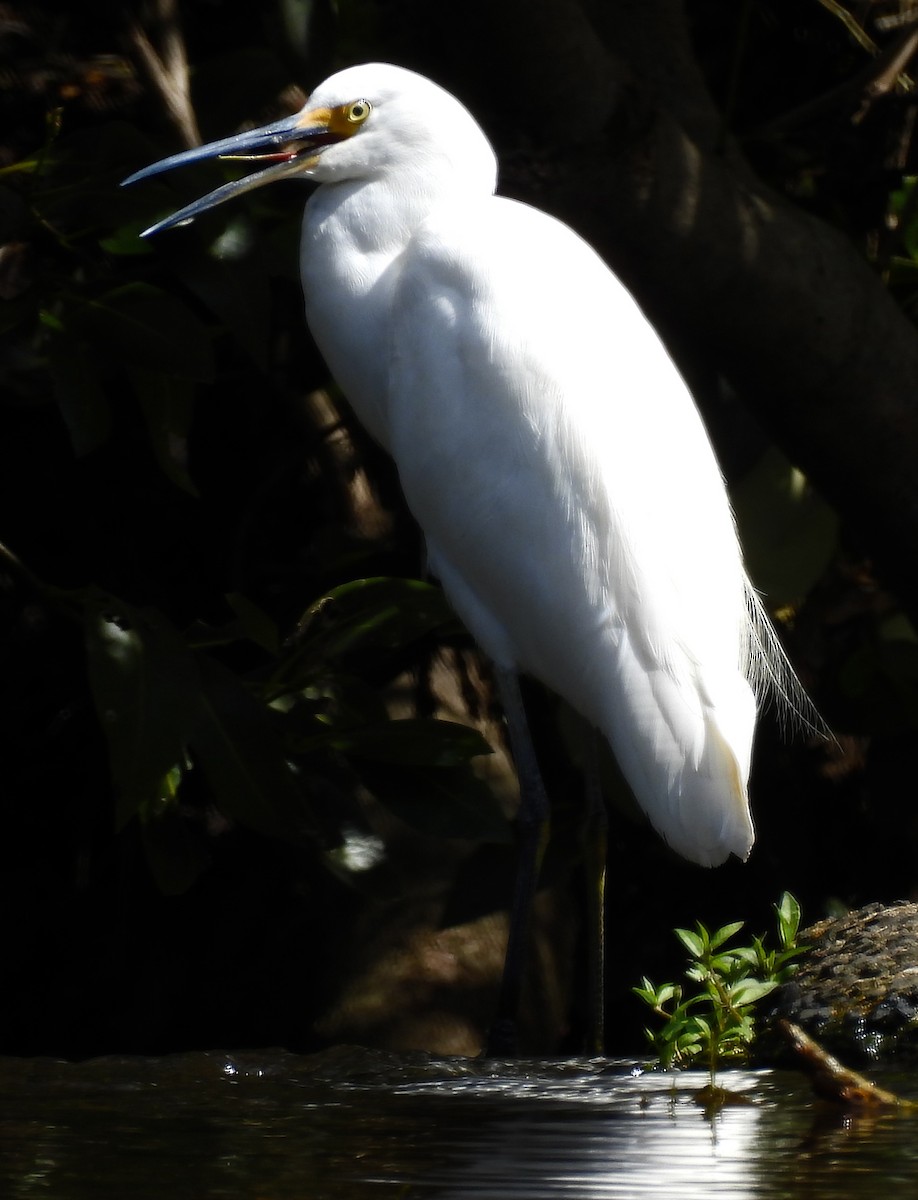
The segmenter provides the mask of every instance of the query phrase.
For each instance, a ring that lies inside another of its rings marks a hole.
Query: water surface
[[[842,1114],[814,1100],[803,1077],[791,1072],[724,1072],[717,1081],[738,1093],[741,1101],[711,1115],[696,1101],[706,1075],[634,1073],[630,1064],[596,1061],[485,1063],[389,1055],[345,1048],[305,1058],[278,1051],[176,1055],[160,1059],[106,1058],[75,1065],[44,1060],[0,1059],[0,1197],[76,1200],[230,1197],[240,1200],[361,1200],[365,1198],[622,1200],[652,1196],[675,1200],[806,1198],[810,1200],[872,1200],[895,1187],[900,1195],[918,1195],[918,1112],[905,1109],[861,1116]],[[879,1081],[901,1093],[918,1092],[918,1081],[887,1076]]]

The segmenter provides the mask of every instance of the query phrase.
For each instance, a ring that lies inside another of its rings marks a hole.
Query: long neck
[[[400,171],[321,185],[306,205],[301,248],[301,267],[308,324],[329,368],[362,423],[386,449],[389,441],[386,413],[390,300],[402,257],[416,231],[438,206],[492,194],[496,179],[496,162],[483,135],[473,162],[460,170],[447,153],[429,154],[415,164],[402,164]]]
[[[384,178],[322,185],[307,203],[302,234],[301,267],[308,324],[331,372],[362,422],[383,446],[388,446],[386,415],[387,333],[390,293],[398,269],[397,264],[414,231],[430,211],[433,197],[394,188]]]

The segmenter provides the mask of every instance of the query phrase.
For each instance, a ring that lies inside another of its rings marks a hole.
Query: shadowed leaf
[[[100,381],[94,354],[84,345],[64,334],[57,334],[50,339],[49,362],[58,407],[67,426],[76,455],[81,457],[96,449],[107,440],[111,432],[111,408]]]
[[[213,659],[201,654],[198,659],[203,688],[197,721],[190,737],[190,744],[196,763],[204,773],[219,808],[228,816],[252,828],[273,836],[295,838],[301,837],[313,827],[307,813],[305,799],[298,788],[267,709],[257,701],[239,678]]]
[[[119,829],[144,805],[153,805],[168,793],[167,773],[182,759],[183,748],[197,711],[200,683],[196,662],[177,632],[162,614],[152,609],[138,609],[113,597],[100,595],[85,601],[84,624],[90,683],[97,712],[108,742],[110,765],[116,797],[116,824]]]
[[[343,754],[382,763],[396,765],[434,767],[459,767],[474,756],[492,753],[491,747],[477,730],[454,722],[428,719],[400,719],[360,728],[330,731],[330,745]]]
[[[148,865],[158,888],[166,895],[179,895],[187,891],[210,864],[211,858],[201,833],[179,814],[177,800],[177,789],[181,781],[182,769],[177,766],[169,774],[166,780],[168,795],[154,805],[148,805],[140,808],[140,820],[143,843]]]
[[[731,493],[751,580],[765,593],[769,606],[773,608],[797,602],[805,596],[822,574],[837,548],[839,522],[836,514],[776,448],[765,453],[757,464]]]
[[[432,836],[477,841],[508,842],[511,838],[509,825],[497,801],[487,785],[476,776],[469,766],[451,767],[421,767],[391,766],[381,763],[361,762],[355,766],[363,782],[385,808],[416,830]]]
[[[226,593],[225,599],[237,618],[239,633],[264,649],[272,655],[277,655],[280,644],[280,637],[276,623],[271,619],[265,611],[241,593]]]
[[[260,370],[266,370],[271,310],[271,296],[265,271],[254,268],[243,255],[225,260],[213,255],[196,255],[177,265],[177,274],[182,281],[222,323],[235,341],[244,347]],[[221,239],[221,244],[227,240],[229,231]]]
[[[71,302],[61,318],[65,329],[90,343],[107,358],[122,362],[133,368],[143,368],[201,382],[210,382],[215,374],[210,334],[193,312],[177,297],[145,283],[128,283],[94,299],[79,299]]]
[[[131,370],[130,374],[147,426],[155,457],[164,474],[178,487],[197,498],[199,493],[188,473],[188,438],[194,411],[194,388],[190,381],[155,371]]]
[[[372,647],[388,649],[400,647],[431,632],[459,624],[440,588],[418,580],[382,577],[353,581],[332,590],[311,606],[300,622],[299,647],[316,658],[333,659],[350,652]]]

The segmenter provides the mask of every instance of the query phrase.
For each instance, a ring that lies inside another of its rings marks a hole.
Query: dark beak
[[[330,131],[327,110],[318,109],[302,112],[254,130],[236,135],[173,155],[136,172],[123,181],[123,187],[180,166],[217,158],[266,162],[270,165],[238,180],[227,183],[151,226],[140,235],[145,237],[171,227],[189,223],[202,213],[234,197],[273,181],[302,173],[312,166],[325,146],[342,139]]]

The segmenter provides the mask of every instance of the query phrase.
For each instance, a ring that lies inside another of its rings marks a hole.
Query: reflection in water
[[[679,1119],[643,1120],[638,1127],[616,1116],[576,1118],[542,1116],[524,1120],[498,1119],[488,1125],[479,1139],[467,1145],[451,1181],[443,1184],[442,1197],[521,1196],[576,1196],[588,1200],[612,1197],[672,1197],[729,1196],[740,1200],[757,1194],[749,1169],[750,1113],[729,1112],[715,1137],[699,1113],[682,1113]]]
[[[739,1200],[758,1195],[751,1167],[751,1149],[762,1108],[754,1104],[727,1108],[714,1120],[708,1120],[692,1097],[706,1077],[681,1077],[676,1088],[665,1077],[647,1076],[641,1079],[605,1076],[581,1081],[579,1086],[540,1083],[510,1094],[500,1104],[483,1094],[476,1113],[466,1106],[461,1123],[463,1138],[452,1137],[447,1172],[427,1171],[426,1182],[442,1200],[470,1197],[575,1197],[591,1200],[610,1197],[729,1197]],[[755,1087],[755,1076],[733,1077],[733,1087]]]
[[[499,1068],[465,1060],[436,1061],[342,1050],[308,1059],[272,1052],[242,1056],[192,1054],[160,1059],[107,1059],[78,1065],[0,1059],[0,1197],[65,1200],[230,1197],[236,1200],[363,1200],[367,1198],[450,1200],[639,1198],[863,1200],[896,1183],[902,1195],[918,1194],[918,1117],[906,1110],[855,1120],[837,1117],[828,1124],[796,1075],[767,1072],[725,1074],[720,1081],[753,1100],[708,1118],[693,1097],[706,1078],[700,1075],[631,1077],[624,1067],[595,1062],[501,1064]]]

